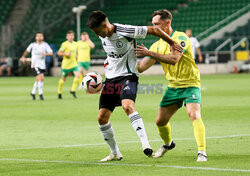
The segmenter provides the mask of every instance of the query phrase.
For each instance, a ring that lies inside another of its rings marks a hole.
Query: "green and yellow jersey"
[[[88,40],[83,41],[81,40],[77,42],[78,54],[78,62],[89,62],[90,60],[90,54],[91,48]]]
[[[63,42],[59,50],[63,51],[61,52],[67,52],[65,53],[71,52],[70,56],[63,56],[62,66],[60,67],[63,69],[70,69],[76,67],[77,67],[77,61],[76,57],[77,49],[77,44],[74,40],[73,42],[72,42],[67,41]]]
[[[197,87],[201,87],[200,79],[200,75],[199,70],[195,63],[192,53],[192,48],[189,37],[184,33],[179,31],[175,31],[169,36],[181,46],[183,47],[183,55],[177,64],[173,65],[164,63],[161,62],[161,64],[165,73],[165,77],[169,82],[168,87],[175,88]],[[170,45],[162,39],[161,39],[154,43],[153,43],[149,50],[156,53],[167,55],[171,54],[170,51]]]

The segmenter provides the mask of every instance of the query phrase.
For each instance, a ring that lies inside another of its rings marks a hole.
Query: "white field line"
[[[218,171],[237,172],[250,172],[250,170],[244,169],[229,169],[221,168],[203,167],[197,167],[181,166],[177,166],[159,165],[145,164],[119,163],[114,163],[110,162],[106,163],[86,162],[76,161],[55,161],[43,160],[25,159],[7,158],[0,158],[0,161],[11,161],[24,162],[28,162],[47,163],[52,163],[69,164],[88,165],[97,165],[116,166],[121,166],[140,167],[148,167],[165,168],[169,168],[184,169],[199,170]]]
[[[0,149],[0,151],[20,150],[36,149],[40,149],[57,148],[65,148],[78,147],[91,146],[95,146],[106,145],[106,143],[92,143],[88,144],[84,144],[70,145],[52,146],[36,147],[30,147],[16,148],[12,148]],[[242,137],[246,136],[250,136],[250,134],[240,134],[238,135],[232,135],[222,136],[206,137],[206,139],[214,139],[229,138]],[[119,144],[138,143],[140,143],[139,139],[138,141],[130,141],[116,142]],[[177,138],[173,140],[176,141],[181,141],[190,140],[194,140],[194,138]],[[162,140],[160,140],[151,140],[148,142],[158,142]]]

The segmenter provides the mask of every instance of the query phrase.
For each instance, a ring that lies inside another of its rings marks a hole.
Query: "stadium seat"
[[[248,4],[250,0],[221,0],[219,3],[218,0],[201,0],[197,1],[181,0],[172,1],[160,0],[116,0],[105,1],[105,6],[102,10],[107,14],[112,23],[116,22],[121,24],[142,25],[149,25],[151,22],[151,15],[155,10],[164,9],[168,9],[172,11],[173,17],[172,25],[175,30],[184,31],[188,28],[192,29],[194,37],[199,34]],[[57,44],[56,45],[59,49],[61,42],[65,41],[65,34],[67,30],[76,30],[76,24],[73,13],[71,12],[73,6],[82,5],[89,0],[72,0],[72,3],[65,7],[63,3],[61,9],[59,4],[60,0],[32,0],[28,11],[22,23],[23,25],[19,30],[15,37],[19,42],[24,40],[39,30],[37,23],[39,16],[37,12],[39,8],[47,8],[52,7],[57,3],[59,6],[52,11],[48,11],[44,17],[44,21],[46,25],[50,24],[59,19],[63,14],[72,13],[72,16],[56,24],[51,28],[44,31],[46,36],[48,36],[48,42]],[[86,31],[89,33],[90,37],[96,45],[95,54],[99,56],[98,52],[103,51],[99,38],[86,27],[87,17],[92,10],[98,9],[98,4],[90,6],[82,15],[81,22],[82,31]],[[156,40],[156,38],[147,37],[147,39],[142,41],[149,47]],[[31,25],[31,29],[27,27]],[[222,27],[224,26],[220,26],[217,30]],[[18,47],[22,50],[24,48]]]
[[[0,3],[0,29],[1,31],[1,26],[5,23],[11,11],[14,6],[15,2],[15,0],[1,0]]]
[[[234,31],[230,32],[228,32],[224,33],[224,35],[221,39],[213,40],[210,43],[210,44],[205,47],[203,47],[203,50],[210,51],[214,51],[218,45],[219,45],[229,38],[232,38],[234,42],[235,43],[239,41],[243,38],[246,37],[250,38],[250,20],[248,20],[248,23],[243,26],[241,26],[237,27]],[[228,46],[223,48],[222,50],[227,51],[225,50],[230,50],[229,45]],[[250,44],[250,39],[249,42]]]

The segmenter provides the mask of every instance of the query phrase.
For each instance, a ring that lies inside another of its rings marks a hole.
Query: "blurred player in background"
[[[111,25],[105,13],[101,11],[93,11],[88,20],[87,25],[101,40],[104,49],[107,55],[107,58],[104,62],[105,74],[106,78],[101,96],[99,102],[99,108],[98,121],[101,132],[111,151],[110,155],[99,161],[104,162],[114,160],[121,160],[122,156],[115,139],[113,129],[109,120],[112,113],[116,106],[122,106],[122,107],[129,118],[133,127],[141,141],[144,154],[148,156],[152,155],[153,151],[149,143],[142,118],[135,108],[135,103],[138,81],[137,59],[134,52],[136,44],[136,38],[144,38],[150,34],[162,38],[178,49],[182,52],[182,48],[176,43],[165,33],[161,29],[150,26],[139,26],[123,25],[115,23]]]
[[[90,40],[89,36],[86,32],[82,32],[81,35],[81,41],[80,39],[77,43],[78,53],[78,66],[80,73],[80,79],[81,81],[86,74],[87,74],[90,67],[90,56],[91,48],[93,48],[95,47],[94,43]]]
[[[196,50],[198,54],[199,63],[200,62],[204,61],[203,60],[203,59],[200,48],[200,44],[196,38],[192,36],[192,32],[191,29],[186,29],[186,34],[190,39],[190,40],[192,47],[193,58],[195,59],[196,55]]]
[[[58,56],[63,56],[63,59],[61,67],[62,69],[62,76],[58,84],[58,98],[61,99],[62,99],[62,89],[67,77],[69,73],[73,72],[74,76],[73,84],[70,93],[74,96],[72,97],[77,98],[75,91],[79,83],[80,75],[79,70],[77,64],[77,42],[74,41],[74,32],[70,30],[70,31],[67,32],[66,37],[67,41],[63,42],[58,52]]]
[[[33,88],[31,94],[31,95],[34,101],[37,98],[35,97],[37,88],[38,88],[38,92],[39,94],[40,100],[44,100],[43,93],[44,78],[44,74],[46,70],[45,61],[45,57],[48,56],[52,56],[53,54],[53,52],[49,45],[45,42],[42,40],[44,40],[44,36],[43,33],[39,32],[37,32],[36,35],[35,40],[36,38],[36,42],[31,43],[23,54],[22,58],[21,56],[21,60],[24,64],[26,60],[26,56],[31,52],[31,68],[33,68],[36,74],[36,80],[33,86]]]
[[[201,107],[200,74],[192,55],[192,47],[189,38],[185,33],[173,30],[171,26],[172,14],[166,10],[160,10],[154,12],[152,16],[152,21],[153,25],[159,27],[172,37],[171,38],[183,47],[183,54],[173,51],[171,51],[170,47],[166,42],[161,39],[154,43],[149,50],[143,46],[137,46],[136,52],[137,56],[146,56],[138,65],[139,72],[145,71],[157,61],[161,62],[167,81],[168,79],[168,86],[160,104],[156,120],[156,125],[157,123],[159,133],[164,143],[155,154],[154,157],[157,158],[161,157],[169,150],[173,149],[175,146],[171,136],[171,127],[169,121],[178,109],[182,107],[183,101],[194,130],[194,134],[198,147],[198,156],[197,161],[207,161],[205,134],[205,128],[201,116]]]
[[[1,58],[0,63],[0,76],[2,76],[3,72],[3,71],[7,71],[8,76],[12,75],[11,74],[11,69],[5,59],[6,58]]]

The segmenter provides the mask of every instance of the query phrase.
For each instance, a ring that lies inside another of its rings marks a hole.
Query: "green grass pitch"
[[[172,128],[172,135],[177,147],[160,159],[148,158],[143,154],[139,140],[130,123],[128,118],[119,106],[110,117],[117,141],[124,158],[122,161],[110,162],[101,165],[97,161],[109,155],[109,148],[105,143],[99,131],[97,119],[99,95],[86,94],[82,91],[77,91],[78,99],[73,99],[69,92],[73,80],[71,76],[64,85],[63,100],[57,100],[57,89],[58,77],[46,77],[44,88],[45,101],[32,101],[29,95],[34,81],[34,77],[24,77],[0,78],[0,175],[15,175],[19,176],[28,175],[71,175],[108,175],[134,175],[179,175],[250,175],[250,74],[237,75],[202,75],[202,115],[206,128],[208,163],[196,163],[197,148],[193,135],[192,126],[184,108],[180,109],[171,120]],[[155,121],[158,106],[163,94],[141,94],[137,96],[136,108],[143,118],[148,136],[155,151],[162,143],[158,134]],[[140,83],[147,84],[163,83],[166,87],[166,79],[162,76],[140,76]]]

